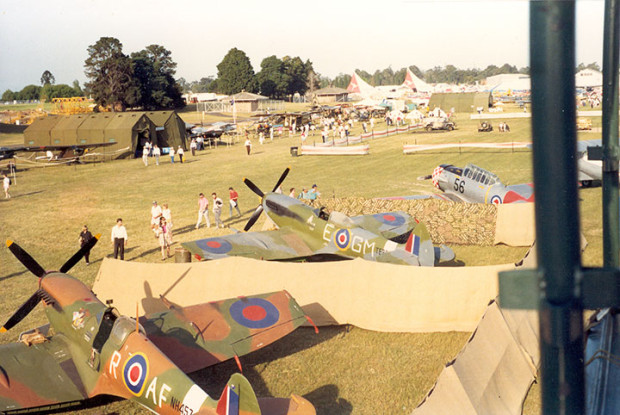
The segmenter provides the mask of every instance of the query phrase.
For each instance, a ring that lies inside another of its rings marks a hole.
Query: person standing
[[[116,260],[120,254],[120,260],[124,260],[124,250],[127,245],[128,238],[126,229],[123,225],[122,218],[118,218],[116,225],[112,229],[111,236],[111,240],[113,244],[114,248],[114,257]]]
[[[245,145],[247,151],[247,155],[250,155],[252,146],[251,142],[248,136],[247,138],[246,136]]]
[[[142,155],[142,160],[145,166],[148,166],[148,158],[149,148],[147,144],[145,144],[143,148]]]
[[[161,216],[158,226],[154,230],[156,237],[158,237],[161,250],[162,260],[164,260],[168,257],[170,257],[170,248],[171,242],[170,229],[168,224],[165,218]]]
[[[93,237],[92,233],[89,231],[87,225],[84,225],[82,231],[80,232],[79,239],[80,246],[83,248]],[[90,249],[84,253],[84,260],[85,258],[86,265],[90,265],[89,257],[90,253]]]
[[[167,203],[163,203],[162,213],[162,217],[166,219],[166,221],[168,229],[169,239],[170,243],[172,243],[172,233],[173,223],[172,218],[171,211],[169,208]]]
[[[162,210],[160,206],[158,205],[157,201],[153,201],[152,203],[151,214],[151,228],[153,228],[159,224],[159,220],[162,215]]]
[[[296,188],[292,187],[289,192],[289,197],[293,198],[297,197],[295,195],[295,189]]]
[[[234,207],[236,209],[238,213],[238,217],[242,216],[241,215],[238,203],[238,193],[232,188],[234,187],[229,187],[229,193],[230,213],[230,218],[232,218],[233,210]]]
[[[184,151],[180,144],[177,149],[177,153],[179,157],[180,163],[183,163],[184,161]]]
[[[9,193],[9,191],[11,183],[11,179],[5,174],[3,174],[3,189],[5,193],[5,199],[10,199],[11,197]]]
[[[195,157],[196,153],[197,145],[197,143],[195,139],[192,139],[190,145],[190,149],[193,157]]]
[[[216,192],[212,193],[213,203],[213,208],[214,218],[216,228],[219,227],[223,228],[224,227],[220,217],[221,217],[221,210],[223,205],[223,201],[218,197],[217,198]]]
[[[154,145],[153,150],[153,156],[155,157],[156,165],[159,165],[159,158],[161,154],[161,152],[158,146],[156,145]]]
[[[208,199],[204,196],[203,192],[199,194],[199,199],[198,203],[199,207],[198,215],[198,219],[196,224],[195,229],[198,229],[202,220],[202,216],[206,219],[207,228],[210,228],[210,222],[208,212],[208,203],[209,205]]]
[[[173,147],[170,147],[169,154],[171,161],[172,164],[174,164],[174,160],[175,152]]]

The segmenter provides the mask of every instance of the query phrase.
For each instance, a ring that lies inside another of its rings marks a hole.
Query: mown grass
[[[420,133],[394,136],[371,141],[371,155],[355,157],[290,157],[290,146],[299,145],[299,137],[277,139],[262,146],[255,142],[252,155],[248,157],[242,143],[204,150],[180,165],[163,156],[161,165],[144,167],[141,160],[124,160],[95,164],[33,168],[21,163],[10,201],[0,200],[0,238],[15,240],[47,269],[58,268],[78,247],[78,234],[83,224],[104,235],[90,258],[95,263],[87,268],[83,261],[71,270],[72,275],[92,286],[101,258],[111,255],[110,230],[118,216],[124,219],[129,235],[128,261],[160,262],[159,246],[149,227],[151,202],[168,203],[172,211],[175,230],[175,247],[181,241],[229,233],[230,229],[195,229],[197,194],[216,192],[226,199],[228,186],[233,186],[239,193],[243,218],[229,221],[227,208],[223,214],[226,224],[241,229],[258,203],[258,198],[241,182],[246,176],[265,191],[270,189],[286,166],[293,167],[282,188],[318,185],[323,198],[355,196],[370,197],[430,193],[435,191],[429,181],[418,181],[417,177],[430,174],[435,166],[444,162],[461,166],[469,161],[493,171],[508,185],[532,180],[530,151],[447,150],[406,156],[401,152],[403,143],[439,143],[461,141],[530,141],[530,120],[509,120],[512,133],[477,133],[478,122],[458,113],[458,129],[449,133]],[[243,358],[244,370],[259,395],[286,396],[292,392],[304,395],[316,406],[319,414],[387,414],[410,413],[432,386],[445,363],[452,360],[465,343],[470,333],[439,333],[421,334],[372,332],[352,327],[322,328],[320,335],[303,328],[262,351]],[[36,288],[36,281],[6,249],[0,249],[0,320],[6,320]],[[589,243],[584,255],[585,265],[601,265],[600,188],[581,190],[582,229]],[[516,261],[524,254],[525,248],[455,246],[457,257],[468,265],[496,264]],[[237,367],[232,361],[192,375],[210,394],[218,396],[225,381]],[[46,322],[43,312],[38,307],[23,323],[0,338],[1,343],[14,342],[19,332]],[[86,414],[103,413],[146,413],[129,402],[117,402],[81,411]],[[539,393],[536,386],[526,402],[524,414],[540,413]],[[600,138],[596,133],[580,133],[581,138]],[[17,138],[1,136],[0,144]],[[309,138],[309,142],[321,140],[318,134]],[[385,124],[379,123],[375,129],[385,129]],[[182,114],[186,118],[195,113],[189,111]],[[262,217],[254,229],[261,229]],[[122,275],[117,288],[122,291]],[[354,134],[362,128],[357,125]]]

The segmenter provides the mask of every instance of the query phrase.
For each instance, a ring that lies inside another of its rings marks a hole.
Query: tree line
[[[64,98],[85,95],[77,80],[74,81],[72,86],[65,84],[61,84],[55,85],[55,79],[52,73],[48,70],[43,72],[40,80],[41,86],[32,84],[25,87],[19,91],[13,91],[9,89],[5,90],[1,97],[1,101],[30,101],[45,100],[49,101],[54,98]]]

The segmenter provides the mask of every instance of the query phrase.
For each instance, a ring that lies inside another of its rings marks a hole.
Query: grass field
[[[18,164],[17,180],[11,188],[12,200],[0,199],[0,238],[15,240],[47,269],[57,268],[78,249],[78,235],[83,224],[104,235],[90,256],[95,265],[88,267],[82,261],[70,273],[91,286],[102,258],[111,255],[110,231],[117,217],[123,218],[129,234],[128,261],[161,262],[158,244],[149,228],[151,202],[168,203],[172,211],[175,230],[175,247],[182,241],[229,233],[230,229],[194,229],[198,193],[216,192],[226,200],[228,187],[233,186],[239,193],[243,218],[229,221],[227,209],[222,214],[226,224],[241,229],[260,201],[241,181],[246,176],[264,190],[270,189],[286,166],[293,168],[282,188],[318,186],[323,198],[355,196],[371,197],[430,193],[435,191],[430,182],[415,180],[419,176],[430,174],[437,164],[450,163],[460,166],[471,162],[493,171],[508,185],[531,181],[531,153],[527,151],[467,151],[449,150],[406,156],[402,152],[402,144],[480,141],[531,141],[529,119],[509,120],[512,133],[477,133],[478,121],[469,120],[468,114],[457,114],[458,129],[452,132],[407,134],[378,139],[370,143],[371,155],[343,157],[290,157],[290,146],[299,145],[299,137],[277,139],[262,146],[255,142],[252,155],[248,157],[241,142],[200,152],[183,164],[171,164],[168,157],[162,157],[162,165],[145,167],[139,159],[70,166],[34,167]],[[430,389],[444,365],[455,357],[466,341],[470,333],[431,333],[427,334],[381,333],[343,326],[322,329],[318,336],[304,327],[273,345],[243,358],[244,372],[260,396],[286,396],[292,392],[304,395],[316,406],[319,414],[409,414]],[[0,249],[0,320],[5,321],[36,289],[36,281],[6,249]],[[601,265],[601,219],[600,188],[580,190],[583,233],[589,243],[583,259],[585,265]],[[495,264],[516,261],[522,257],[525,248],[453,246],[457,257],[467,265]],[[233,361],[193,374],[209,394],[218,396],[226,380],[237,367]],[[37,308],[24,322],[0,338],[0,343],[15,341],[19,332],[47,322],[41,308]],[[84,408],[81,413],[147,413],[129,402],[115,402],[92,408]],[[524,414],[540,413],[539,393],[536,386],[526,400]],[[20,135],[0,134],[0,145],[20,143]],[[197,113],[189,109],[180,114],[189,121],[196,122]],[[600,134],[580,133],[580,138],[600,138]],[[383,130],[386,124],[380,123],[374,128]],[[318,134],[308,140],[321,141]],[[254,228],[260,230],[262,218]],[[120,277],[118,289],[123,289]]]

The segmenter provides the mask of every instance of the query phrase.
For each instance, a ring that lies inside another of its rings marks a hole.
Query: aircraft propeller
[[[252,215],[244,227],[244,231],[247,231],[253,226],[260,216],[263,210],[262,200],[265,195],[255,184],[248,179],[244,177],[244,183],[256,194],[261,198],[261,202]],[[290,167],[287,167],[282,174],[278,180],[273,188],[272,193],[278,189],[285,179],[290,171]]]
[[[45,294],[40,288],[14,313],[0,329],[0,333],[6,332],[26,317],[36,306]],[[45,276],[48,272],[43,269],[33,257],[17,244],[8,239],[6,242],[8,248],[19,261],[31,272],[40,279]],[[71,268],[81,260],[85,253],[92,249],[99,239],[102,234],[98,234],[82,247],[60,268],[60,272],[64,273],[68,272]]]

